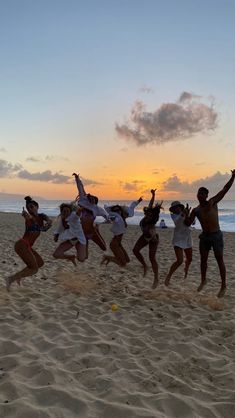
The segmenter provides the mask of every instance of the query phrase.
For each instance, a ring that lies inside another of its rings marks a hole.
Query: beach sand
[[[225,233],[225,260],[227,268],[228,288],[225,297],[221,300],[215,298],[220,286],[218,270],[212,254],[209,259],[208,283],[200,295],[195,291],[200,281],[198,243],[198,231],[193,231],[194,245],[194,257],[187,281],[183,281],[183,265],[174,275],[169,288],[165,288],[163,282],[174,256],[171,240],[172,229],[159,230],[160,242],[157,258],[159,263],[160,285],[155,291],[150,290],[153,278],[150,268],[146,277],[142,278],[142,269],[132,254],[133,245],[140,234],[139,227],[129,226],[123,243],[131,257],[131,262],[126,269],[114,265],[100,266],[102,251],[91,243],[89,260],[75,267],[67,262],[54,260],[51,255],[56,245],[53,241],[52,232],[42,233],[35,245],[40,254],[44,255],[45,265],[35,276],[24,280],[21,287],[14,284],[9,294],[5,291],[4,278],[20,269],[23,264],[14,252],[14,241],[23,234],[24,224],[21,215],[0,213],[1,238],[0,323],[0,418],[98,418],[133,418],[137,417],[154,418],[234,418],[235,398],[235,266],[234,251],[235,234]],[[107,242],[111,239],[110,225],[101,225],[100,229]],[[117,304],[117,310],[112,310],[112,304]]]

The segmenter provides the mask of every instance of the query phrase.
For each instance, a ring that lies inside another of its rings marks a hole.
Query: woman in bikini
[[[26,204],[26,211],[23,206],[22,216],[23,216],[25,220],[25,232],[22,238],[15,242],[15,251],[26,265],[24,269],[17,273],[7,278],[6,279],[6,285],[8,292],[13,282],[17,281],[18,284],[20,284],[22,278],[28,277],[33,275],[37,273],[38,269],[42,267],[44,263],[42,258],[33,247],[34,244],[40,235],[41,231],[47,231],[52,225],[52,220],[46,215],[42,213],[38,213],[39,206],[38,203],[29,196],[25,196]]]
[[[154,281],[152,287],[153,289],[157,287],[158,283],[158,264],[156,260],[156,254],[158,246],[159,240],[158,234],[156,233],[156,229],[155,225],[159,219],[160,212],[162,203],[154,206],[155,195],[156,189],[152,189],[151,192],[152,196],[150,201],[148,207],[144,208],[144,218],[140,222],[140,226],[142,231],[142,235],[140,237],[137,241],[133,249],[133,253],[143,266],[144,270],[144,276],[146,275],[147,269],[147,265],[141,253],[140,252],[144,247],[149,246],[149,257],[154,275]]]
[[[64,259],[70,261],[76,266],[75,258],[82,263],[86,258],[86,240],[81,223],[80,218],[81,213],[83,209],[77,207],[75,211],[73,205],[68,203],[62,203],[60,206],[60,217],[59,224],[54,234],[54,241],[57,242],[59,238],[61,242],[54,252],[53,257],[57,259]],[[76,255],[66,254],[67,251],[74,247],[76,250]]]
[[[73,173],[77,185],[78,193],[77,202],[78,206],[82,208],[81,217],[81,222],[84,233],[87,241],[86,248],[86,258],[88,258],[88,243],[91,239],[102,251],[106,251],[106,244],[104,240],[99,231],[98,225],[95,222],[96,216],[102,216],[106,220],[108,219],[108,215],[106,211],[102,207],[98,206],[98,199],[95,195],[87,194],[85,191],[84,186],[78,174]]]

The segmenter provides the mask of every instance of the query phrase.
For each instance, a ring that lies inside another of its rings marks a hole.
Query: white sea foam
[[[229,232],[235,232],[235,201],[229,201],[223,200],[219,205],[219,218],[220,222],[221,230]],[[19,198],[13,199],[5,199],[1,197],[0,200],[0,212],[21,213],[24,203],[24,199],[20,200]],[[38,200],[40,207],[40,211],[45,213],[49,216],[57,216],[59,213],[59,206],[63,200],[46,200],[42,199],[41,202],[38,198]],[[137,208],[135,212],[135,216],[128,219],[127,224],[138,225],[143,215],[143,207],[147,205],[149,201],[143,201]],[[164,219],[167,226],[172,227],[174,226],[170,216],[169,209],[171,201],[164,201],[163,203],[164,209],[161,213],[159,223],[161,219]],[[132,201],[126,200],[118,201],[109,201],[105,200],[98,203],[102,206],[106,204],[112,205],[115,203],[119,203],[124,205],[128,205]],[[186,201],[182,200],[182,203],[188,203],[192,208],[198,205],[197,201]],[[200,225],[198,221],[196,221],[195,228],[200,230]],[[96,221],[101,222],[104,220],[101,218]]]

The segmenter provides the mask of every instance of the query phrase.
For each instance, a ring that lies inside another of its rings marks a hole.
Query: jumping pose
[[[78,261],[83,262],[86,258],[86,239],[81,224],[80,217],[82,210],[81,208],[76,208],[76,212],[73,208],[72,204],[62,203],[60,206],[60,218],[58,227],[54,234],[54,241],[57,242],[59,238],[61,242],[54,252],[53,254],[54,258],[59,259],[65,259],[72,262],[75,266],[76,264],[75,259],[77,258]],[[67,254],[65,253],[73,247],[75,247],[77,255],[73,255]]]
[[[112,206],[104,206],[109,215],[109,219],[111,220],[112,224],[111,230],[114,235],[110,243],[110,248],[114,255],[115,256],[108,255],[104,255],[103,259],[101,263],[106,265],[110,262],[113,262],[123,267],[131,261],[125,249],[122,244],[123,235],[126,231],[127,224],[126,222],[126,218],[134,216],[134,210],[137,205],[142,201],[142,196],[136,201],[132,202],[129,207],[127,206],[116,205]]]
[[[37,239],[42,231],[46,231],[50,228],[52,224],[52,220],[48,218],[48,216],[42,213],[38,214],[39,204],[29,196],[25,197],[26,203],[26,211],[23,206],[22,216],[23,216],[25,220],[25,232],[22,238],[15,242],[15,251],[23,261],[27,267],[15,274],[7,278],[6,279],[6,285],[8,292],[12,284],[15,280],[19,285],[21,280],[21,279],[36,274],[39,268],[43,266],[44,262],[42,258],[33,247],[34,244]]]
[[[185,223],[185,218],[189,215],[190,209],[187,204],[186,207],[178,201],[174,201],[169,209],[173,221],[175,225],[173,236],[172,244],[173,244],[176,257],[176,261],[171,265],[169,272],[165,280],[165,285],[168,286],[170,281],[171,277],[176,270],[183,263],[184,253],[186,257],[184,272],[184,279],[186,279],[188,272],[189,267],[192,261],[192,243],[191,232],[190,228]]]
[[[115,256],[108,255],[104,255],[101,264],[108,265],[111,261],[123,267],[130,262],[129,256],[123,246],[122,243],[123,234],[125,233],[127,225],[126,220],[127,214],[120,205],[113,205],[115,206],[106,207],[106,210],[109,214],[109,218],[112,223],[111,231],[114,235],[110,243],[110,248],[114,255]]]
[[[159,241],[159,237],[156,231],[155,225],[159,219],[159,216],[162,202],[154,206],[155,195],[156,189],[152,189],[151,192],[152,196],[150,201],[148,207],[144,208],[144,217],[140,222],[140,226],[142,231],[142,235],[140,237],[137,241],[133,249],[133,253],[143,266],[144,270],[144,276],[146,275],[147,269],[147,265],[141,253],[140,252],[144,247],[149,246],[149,257],[152,267],[154,275],[154,281],[152,287],[153,289],[157,287],[158,283],[158,264],[156,260],[156,254]]]
[[[96,216],[102,216],[106,220],[108,219],[108,215],[104,209],[98,205],[98,199],[96,196],[86,193],[82,182],[78,174],[73,173],[77,185],[78,191],[77,204],[83,209],[81,213],[81,222],[84,233],[87,240],[86,249],[86,258],[88,258],[88,241],[91,240],[96,244],[97,244],[102,251],[106,251],[106,244],[104,240],[99,231],[98,225],[94,223]]]
[[[197,194],[197,198],[200,204],[195,208],[193,209],[185,221],[186,225],[190,226],[197,216],[202,228],[202,232],[199,237],[200,241],[199,247],[201,260],[201,282],[197,290],[200,292],[202,290],[206,283],[207,262],[210,249],[213,248],[214,254],[219,268],[221,280],[221,287],[217,296],[220,297],[224,296],[226,289],[226,270],[223,258],[223,250],[224,246],[223,239],[223,235],[220,229],[218,215],[218,209],[217,205],[229,190],[233,184],[235,177],[235,170],[231,170],[231,178],[225,185],[222,190],[213,197],[207,200],[209,192],[205,187],[199,187]]]

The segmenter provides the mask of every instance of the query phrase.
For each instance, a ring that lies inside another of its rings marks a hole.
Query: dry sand
[[[98,418],[131,418],[140,417],[151,418],[233,418],[235,408],[235,268],[234,251],[235,234],[225,233],[225,259],[227,267],[228,285],[227,293],[223,300],[218,300],[215,296],[220,286],[218,271],[212,254],[209,259],[208,284],[200,295],[195,291],[199,281],[198,231],[194,231],[194,257],[187,281],[183,282],[183,267],[176,272],[168,290],[162,284],[174,256],[171,241],[172,230],[159,230],[160,242],[158,256],[161,284],[155,291],[151,291],[152,277],[151,269],[143,280],[141,267],[131,254],[132,247],[140,233],[138,227],[129,227],[123,243],[131,256],[131,262],[125,270],[114,265],[100,266],[102,252],[91,243],[89,260],[75,267],[63,261],[56,261],[50,256],[55,246],[50,231],[42,235],[34,246],[45,258],[45,266],[33,277],[25,279],[21,287],[14,284],[9,294],[5,291],[4,278],[24,266],[14,252],[14,241],[23,234],[24,224],[21,215],[1,213],[0,217],[1,236],[0,329],[0,418]],[[111,236],[108,225],[102,225],[101,230],[108,243]],[[112,303],[118,306],[117,312],[111,310]]]

